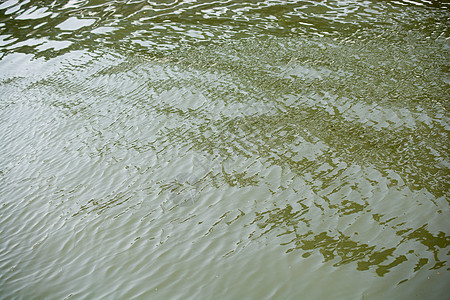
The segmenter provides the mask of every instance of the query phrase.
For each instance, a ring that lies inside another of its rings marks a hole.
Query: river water
[[[450,299],[449,245],[450,241],[449,190],[449,5],[440,1],[301,1],[275,0],[253,1],[201,1],[197,0],[133,1],[68,0],[54,1],[6,0],[0,6],[0,299]]]

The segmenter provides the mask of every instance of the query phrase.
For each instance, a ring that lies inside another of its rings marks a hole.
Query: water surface
[[[448,299],[449,289],[449,158],[448,143],[449,55],[448,4],[430,1],[144,1],[5,1],[0,6],[0,299]]]

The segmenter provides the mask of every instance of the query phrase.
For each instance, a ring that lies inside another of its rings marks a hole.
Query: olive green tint
[[[286,0],[242,1],[42,1],[10,0],[0,2],[0,299],[448,299],[450,234],[449,197],[449,6],[445,1],[290,1]]]

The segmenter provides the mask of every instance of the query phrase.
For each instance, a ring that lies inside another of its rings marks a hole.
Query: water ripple
[[[290,299],[300,295],[317,300],[333,294],[338,298],[445,298],[448,273],[448,150],[445,142],[448,134],[447,41],[429,23],[423,32],[398,30],[395,26],[327,37],[256,37],[209,45],[183,46],[169,53],[129,55],[128,51],[116,51],[107,43],[92,51],[80,49],[46,60],[20,46],[1,60],[0,100],[0,183],[1,203],[0,282],[2,297],[11,298],[155,298],[159,299],[224,298]],[[10,1],[0,4],[1,13],[7,17],[8,26],[27,16],[32,28],[45,18],[49,23],[37,31],[51,28],[63,39],[76,43],[75,38],[85,37],[85,30],[119,23],[114,33],[119,35],[129,20],[129,34],[137,39],[146,32],[133,31],[152,22],[182,31],[198,42],[207,33],[190,31],[214,18],[223,22],[216,26],[242,28],[243,20],[259,20],[253,27],[280,24],[286,16],[300,18],[308,9],[313,32],[339,24],[364,28],[358,20],[373,20],[386,6],[436,10],[445,5],[427,1],[368,4],[333,2],[264,1],[259,3],[227,2],[112,2],[97,4],[88,1],[56,3],[46,10],[35,8],[37,4]],[[61,26],[68,20],[80,28]],[[27,66],[12,71],[7,65]],[[59,14],[40,18],[49,11]],[[95,34],[107,36],[111,31]]]
[[[401,26],[408,30],[416,30],[420,25],[420,30],[428,31],[431,37],[447,36],[445,28],[448,4],[440,1],[417,1],[367,2],[355,3],[351,1],[325,1],[320,3],[312,1],[206,1],[201,0],[168,2],[148,1],[117,1],[101,3],[86,1],[61,1],[49,4],[21,1],[8,1],[0,6],[1,26],[1,41],[0,48],[3,53],[20,52],[48,58],[57,56],[76,49],[91,49],[100,43],[114,48],[136,52],[158,53],[177,48],[185,44],[214,43],[234,38],[252,37],[266,35],[289,36],[294,35],[345,36],[359,31],[363,38],[365,29],[374,27]]]

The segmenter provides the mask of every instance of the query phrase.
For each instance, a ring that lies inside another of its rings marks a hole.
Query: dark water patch
[[[20,52],[51,58],[76,49],[96,49],[99,44],[136,53],[144,52],[157,54],[186,44],[215,43],[230,39],[260,36],[269,36],[328,35],[345,37],[360,31],[364,37],[364,31],[375,28],[398,27],[400,31],[418,30],[426,33],[430,37],[448,37],[447,23],[448,15],[447,4],[440,2],[363,2],[359,3],[334,1],[319,2],[307,1],[260,1],[256,2],[228,1],[175,1],[168,3],[145,1],[124,1],[94,2],[85,0],[74,3],[70,1],[44,2],[8,1],[0,6],[1,34],[2,53]]]

